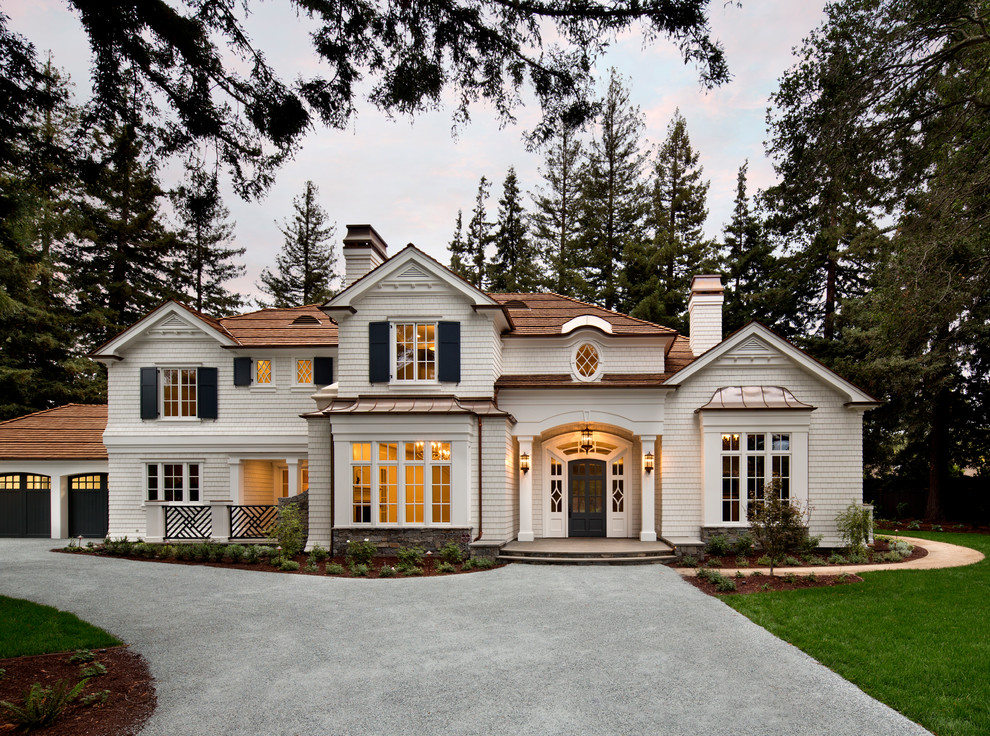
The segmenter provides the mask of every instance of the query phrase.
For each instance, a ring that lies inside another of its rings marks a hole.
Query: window
[[[395,325],[396,381],[420,381],[436,379],[436,325],[432,323],[401,323]]]
[[[555,458],[551,457],[550,462],[550,473],[551,477],[550,488],[550,509],[551,513],[561,513],[563,510],[563,463]]]
[[[79,475],[70,477],[70,490],[104,490],[106,487],[106,474],[98,474],[96,475]]]
[[[620,457],[612,462],[612,513],[622,513],[624,509],[624,459]]]
[[[578,348],[574,360],[575,368],[580,376],[587,378],[593,377],[597,373],[599,362],[599,356],[598,351],[594,346],[589,343],[585,343]]]
[[[721,437],[722,497],[722,522],[737,522],[746,519],[746,505],[762,503],[765,498],[765,491],[768,482],[779,481],[781,498],[790,499],[791,473],[791,442],[789,433],[741,433],[723,433]],[[741,483],[745,480],[745,497],[741,497]]]
[[[313,371],[313,359],[297,359],[295,362],[295,384],[314,384]]]
[[[273,385],[273,369],[272,360],[268,359],[258,359],[255,364],[255,385]]]
[[[452,515],[451,484],[451,443],[446,441],[419,441],[397,442],[382,441],[370,443],[360,442],[352,443],[351,471],[353,496],[351,506],[353,523],[400,524],[407,525],[450,524]]]
[[[149,463],[146,467],[146,479],[147,501],[164,501],[174,503],[181,503],[185,502],[196,503],[200,502],[200,465],[196,463]]]
[[[197,370],[193,368],[165,368],[161,370],[162,384],[162,416],[168,418],[188,418],[197,416]]]

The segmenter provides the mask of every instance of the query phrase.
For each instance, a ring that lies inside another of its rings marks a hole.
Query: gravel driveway
[[[899,735],[928,733],[724,605],[694,589],[666,567],[556,567],[513,565],[491,572],[425,579],[347,580],[50,554],[52,540],[0,540],[0,594],[25,598],[69,610],[121,637],[147,658],[157,682],[159,708],[143,732],[149,735],[254,734],[356,736],[360,734],[646,734],[667,736],[708,734]]]

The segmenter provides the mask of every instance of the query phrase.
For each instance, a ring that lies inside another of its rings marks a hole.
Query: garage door
[[[50,478],[47,476],[22,473],[0,475],[0,537],[50,537],[51,531]]]
[[[69,518],[69,534],[72,538],[77,536],[103,538],[106,536],[108,528],[108,495],[107,474],[96,474],[69,476],[68,508]]]

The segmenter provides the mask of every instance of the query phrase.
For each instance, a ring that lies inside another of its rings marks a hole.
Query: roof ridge
[[[13,422],[20,421],[27,418],[43,414],[70,407],[79,406],[101,406],[105,407],[108,405],[104,403],[98,404],[89,404],[78,402],[71,402],[69,403],[32,412],[27,414],[0,421],[0,426]]]
[[[512,296],[554,296],[587,307],[591,307],[647,325],[667,330],[676,334],[681,334],[676,330],[661,324],[634,317],[629,314],[606,308],[600,305],[584,301],[573,297],[549,290],[540,292],[485,292],[494,298],[495,295]]]

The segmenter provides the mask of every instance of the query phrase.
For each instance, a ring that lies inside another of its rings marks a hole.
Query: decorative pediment
[[[146,334],[151,335],[157,338],[177,338],[202,337],[203,333],[202,329],[195,325],[191,319],[187,319],[178,313],[172,313],[149,328]]]
[[[441,282],[421,264],[412,261],[388,277],[380,281],[376,287],[380,290],[398,292],[425,291],[434,290],[442,286]]]
[[[767,342],[759,337],[754,335],[745,340],[725,353],[718,359],[718,363],[724,365],[751,365],[762,366],[782,364],[785,360],[780,351],[774,348]]]
[[[207,337],[216,341],[225,346],[234,346],[239,344],[214,321],[208,319],[174,301],[169,301],[147,314],[140,320],[109,341],[100,346],[90,354],[94,359],[109,358],[121,359],[128,345],[133,341],[140,338],[167,339],[200,339]]]

